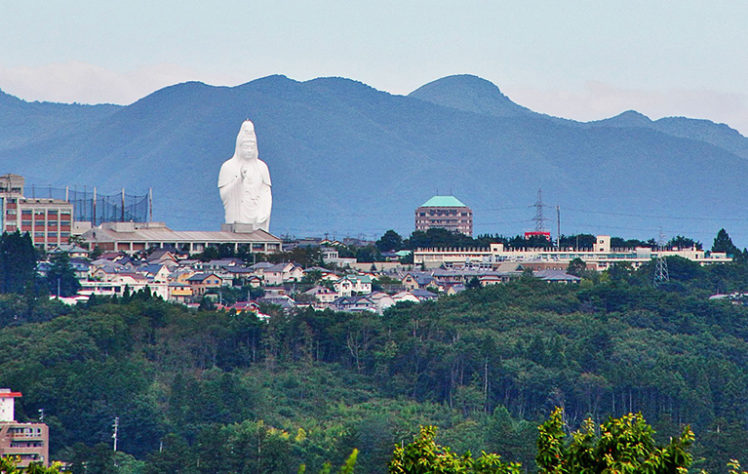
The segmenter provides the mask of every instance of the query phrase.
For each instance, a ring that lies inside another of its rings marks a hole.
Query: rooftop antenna
[[[541,232],[545,231],[545,219],[543,213],[543,209],[544,205],[542,201],[542,188],[539,188],[537,195],[537,200],[533,206],[536,208],[536,214],[533,219],[535,222],[535,229],[537,232]]]
[[[659,238],[657,244],[657,255],[655,264],[654,285],[657,286],[665,282],[669,281],[669,275],[667,262],[663,254],[664,248],[664,235],[661,228],[659,234]]]

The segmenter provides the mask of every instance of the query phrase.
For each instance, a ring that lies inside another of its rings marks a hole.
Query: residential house
[[[89,251],[75,244],[61,244],[52,249],[48,253],[53,255],[61,253],[67,253],[70,258],[88,258],[89,254]]]
[[[136,272],[144,275],[152,279],[157,282],[164,282],[168,281],[171,272],[170,271],[166,264],[160,264],[148,264],[142,265],[136,269]]]
[[[147,262],[151,264],[172,264],[176,265],[178,260],[175,252],[169,249],[163,248],[157,248],[146,257]]]
[[[370,295],[357,295],[355,296],[350,296],[337,298],[332,304],[331,307],[337,311],[350,312],[377,312],[377,303],[368,296]]]
[[[397,303],[404,302],[418,303],[421,301],[409,291],[401,291],[392,296],[393,300]]]
[[[533,272],[533,276],[540,279],[544,281],[562,283],[579,283],[581,280],[581,278],[577,276],[569,274],[561,270],[541,270]]]
[[[308,295],[312,297],[319,303],[328,304],[333,302],[338,296],[336,292],[326,287],[322,286],[316,286],[306,291],[302,294]]]
[[[420,302],[434,300],[438,298],[438,295],[430,291],[423,289],[413,289],[410,293],[417,298]]]
[[[376,305],[376,312],[380,314],[384,312],[388,308],[396,304],[392,296],[391,296],[386,293],[377,291],[378,292],[371,292],[368,296]]]
[[[404,287],[408,290],[419,289],[419,288],[423,289],[431,286],[435,286],[435,280],[430,273],[422,272],[408,272],[401,280]]]
[[[347,276],[345,276],[333,283],[333,287],[338,297],[349,297],[353,294],[356,282]]]
[[[193,299],[193,295],[192,288],[189,284],[176,282],[172,282],[168,284],[169,291],[169,295],[168,300],[174,302],[185,304],[190,303]]]
[[[197,273],[188,278],[187,282],[192,289],[193,295],[195,297],[202,297],[208,290],[221,288],[224,284],[223,279],[215,273]]]

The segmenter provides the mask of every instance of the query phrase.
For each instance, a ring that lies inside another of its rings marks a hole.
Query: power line
[[[642,218],[661,219],[695,220],[714,221],[748,221],[748,217],[743,218],[733,217],[717,217],[695,216],[684,216],[662,215],[652,215],[640,214],[624,213],[604,211],[597,211],[565,207],[565,210],[587,214],[598,214],[615,216],[634,217]]]

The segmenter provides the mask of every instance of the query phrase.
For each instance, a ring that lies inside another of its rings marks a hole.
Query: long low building
[[[282,251],[282,240],[263,230],[255,230],[239,225],[224,225],[221,231],[177,231],[169,229],[163,222],[146,222],[142,223],[128,222],[114,222],[102,224],[89,230],[82,234],[83,245],[90,250],[97,248],[103,251],[123,251],[130,254],[154,248],[173,248],[193,254],[202,252],[207,248],[224,244],[233,245],[235,252],[241,247],[245,247],[252,252],[261,253],[274,253]]]
[[[659,250],[646,247],[619,249],[611,248],[610,236],[599,235],[592,249],[507,248],[501,243],[492,243],[489,247],[479,248],[419,248],[414,253],[414,265],[428,268],[471,266],[480,266],[491,267],[506,262],[516,262],[528,267],[537,266],[538,269],[565,269],[572,260],[578,258],[585,262],[587,268],[602,271],[617,263],[629,263],[636,268],[660,256],[665,257],[678,256],[698,263],[702,265],[732,262],[732,258],[722,252],[705,252],[694,247],[681,249],[673,248]]]

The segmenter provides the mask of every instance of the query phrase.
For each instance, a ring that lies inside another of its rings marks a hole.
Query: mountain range
[[[562,233],[590,232],[640,238],[686,235],[710,245],[719,228],[725,227],[738,245],[748,246],[748,139],[727,125],[681,117],[652,120],[634,110],[595,122],[579,122],[538,113],[513,102],[490,82],[472,75],[449,76],[424,85],[406,96],[393,95],[346,78],[322,78],[301,82],[277,74],[234,87],[217,87],[195,82],[177,84],[157,91],[127,106],[27,102],[0,92],[0,173],[18,173],[35,185],[94,187],[105,193],[154,191],[154,218],[176,229],[218,229],[224,215],[216,186],[219,165],[233,154],[236,135],[244,118],[255,122],[261,159],[268,163],[273,183],[272,233],[278,234],[377,237],[390,227],[407,236],[413,229],[413,210],[435,194],[453,194],[473,209],[476,233],[514,234],[535,228],[537,191],[542,188],[545,227],[556,233],[558,215]]]

